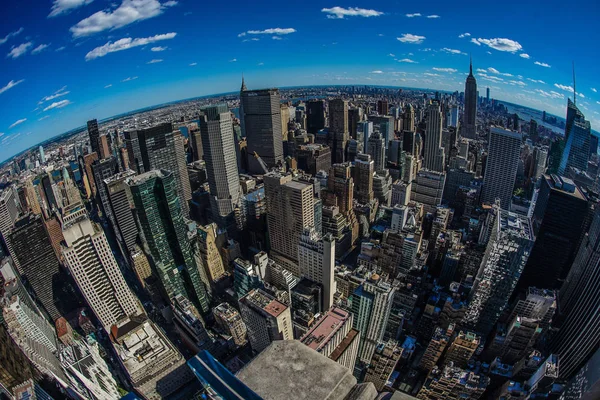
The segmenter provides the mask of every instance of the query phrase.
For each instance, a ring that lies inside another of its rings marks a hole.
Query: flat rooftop
[[[324,346],[349,319],[349,313],[346,311],[336,307],[334,307],[328,311],[326,315],[317,322],[304,336],[301,340],[302,343],[317,351]]]
[[[277,317],[287,309],[288,307],[282,303],[276,300],[275,298],[260,290],[254,290],[250,292],[242,299],[256,307],[261,309],[273,317]]]

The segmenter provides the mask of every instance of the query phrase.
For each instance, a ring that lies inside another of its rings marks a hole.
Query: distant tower
[[[46,161],[45,155],[44,151],[43,146],[40,145],[39,147],[40,161],[43,165]]]
[[[91,150],[92,153],[96,153],[100,156],[99,130],[97,121],[98,120],[94,119],[87,122],[87,127],[89,138]]]
[[[373,189],[373,177],[375,170],[374,163],[369,154],[357,154],[355,162],[354,179],[356,194],[356,199],[362,204],[369,204],[373,199],[374,194]]]
[[[381,133],[377,129],[370,137],[367,144],[367,152],[371,157],[374,163],[374,168],[377,173],[383,172],[385,168],[385,143]]]
[[[486,105],[488,105],[489,107],[490,101],[490,89],[488,86],[486,89]]]
[[[440,172],[444,171],[445,158],[444,149],[442,146],[442,115],[439,103],[435,102],[428,106],[428,113],[426,122],[425,143],[425,147],[424,168],[433,171]]]
[[[558,170],[559,175],[566,175],[570,168],[576,168],[583,172],[587,171],[587,164],[590,153],[591,129],[590,122],[586,120],[582,112],[577,107],[574,101],[568,99],[565,132],[565,145]]]
[[[477,98],[477,84],[472,72],[472,59],[470,65],[470,72],[466,80],[465,89],[464,111],[462,124],[463,124],[462,136],[466,138],[474,139],[476,136]]]
[[[414,123],[415,118],[415,114],[413,106],[411,104],[407,104],[405,107],[404,112],[402,116],[402,129],[403,131],[407,131],[414,132],[415,128]]]
[[[332,163],[341,163],[345,161],[345,157],[346,145],[349,137],[348,128],[348,103],[346,100],[338,99],[334,99],[329,102],[329,130],[330,138],[332,138]]]

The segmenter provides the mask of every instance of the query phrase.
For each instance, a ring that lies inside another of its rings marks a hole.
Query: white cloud
[[[417,62],[411,59],[406,58],[404,59],[398,60],[398,62],[407,63],[417,63]]]
[[[551,68],[551,66],[549,64],[541,62],[535,61],[534,64],[537,65],[547,68]]]
[[[133,76],[135,77],[128,77],[122,80],[121,82],[127,82],[138,79],[138,76]]]
[[[15,47],[12,47],[10,52],[7,55],[7,57],[11,57],[11,58],[15,59],[25,54],[33,44],[32,42],[27,42]]]
[[[92,60],[96,58],[103,57],[110,53],[126,50],[134,47],[147,45],[159,41],[173,39],[178,34],[174,32],[157,35],[145,38],[125,38],[118,40],[115,42],[108,42],[104,45],[96,48],[87,53],[85,57],[86,61]]]
[[[11,32],[7,34],[4,38],[0,38],[0,45],[4,44],[5,43],[11,38],[16,36],[23,32],[24,28],[21,27],[16,31]]]
[[[574,89],[573,87],[560,84],[555,83],[554,85],[555,87],[565,91],[572,92],[574,91]]]
[[[155,17],[161,14],[165,8],[175,5],[176,2],[169,1],[162,4],[157,0],[124,0],[116,9],[112,10],[99,11],[89,17],[82,20],[78,23],[70,28],[72,35],[76,38],[93,34],[107,30],[117,29],[128,25],[135,22]]]
[[[510,39],[504,38],[498,38],[486,39],[478,38],[476,39],[474,38],[470,41],[479,45],[484,44],[493,49],[499,51],[503,51],[515,53],[516,52],[522,50],[522,45],[519,43]]]
[[[527,80],[528,80],[535,83],[545,84],[546,83],[542,80],[538,80],[530,78],[527,78]]]
[[[375,70],[370,72],[372,74],[381,74],[384,72],[380,70]]]
[[[285,35],[297,32],[294,28],[268,28],[270,29],[260,30],[251,30],[238,34],[238,37],[243,37],[247,35],[260,35],[264,34],[269,35]]]
[[[419,13],[415,13],[411,14],[406,14],[406,17],[411,18],[417,17],[421,17],[421,14]]]
[[[153,52],[160,52],[164,51],[168,49],[168,47],[164,46],[158,46],[156,47],[152,47],[151,50]]]
[[[531,57],[526,53],[521,53],[519,56],[526,59],[528,59]]]
[[[151,64],[160,63],[164,61],[163,59],[153,59],[149,61],[148,60],[147,64]]]
[[[504,79],[497,76],[489,75],[485,73],[478,73],[479,76],[484,80],[495,82],[500,82],[504,83]]]
[[[467,32],[463,33],[458,36],[459,38],[463,38],[471,36],[471,34]]]
[[[427,18],[431,19],[435,19],[442,18],[438,15],[432,14],[434,15],[428,15]]]
[[[49,44],[41,44],[35,48],[31,51],[31,54],[37,54],[41,52],[45,49],[51,45]]]
[[[195,66],[198,64],[195,62],[191,63],[190,62],[189,66]]]
[[[109,85],[104,86],[105,90],[107,88],[109,88],[113,86],[112,84],[107,84]]]
[[[535,89],[536,92],[543,97],[551,98],[556,99],[563,99],[564,97],[564,95],[560,93],[553,91],[548,92],[540,89]]]
[[[9,126],[9,129],[11,129],[25,122],[26,120],[27,122],[27,118],[22,118],[24,119],[20,119],[15,122]]]
[[[273,36],[272,39],[275,40],[282,40],[282,38],[278,36]]]
[[[492,67],[488,67],[487,70],[487,72],[494,74],[499,75],[510,77],[514,76],[513,75],[509,73],[503,73]]]
[[[237,62],[237,60],[238,59],[234,58],[230,60],[228,61],[230,62]]]
[[[453,73],[457,72],[457,69],[451,68],[444,68],[434,67],[431,69],[437,71],[442,72]]]
[[[54,0],[50,13],[47,18],[55,17],[62,14],[68,13],[72,10],[89,4],[93,2],[93,0]]]
[[[41,121],[46,119],[50,117],[49,115],[46,115],[38,119],[38,121]]]
[[[54,51],[59,52],[65,50],[66,47],[64,46],[62,46],[58,48]]]
[[[261,66],[265,65],[264,64],[263,62],[260,62],[256,65]]]
[[[467,54],[459,50],[455,49],[447,48],[443,48],[442,50],[448,53],[455,54],[465,55]]]
[[[422,75],[427,76],[438,77],[441,75],[434,73],[430,73],[426,72]]]
[[[355,16],[364,17],[375,17],[383,15],[383,13],[372,9],[366,9],[355,7],[351,7],[345,8],[337,6],[330,8],[323,8],[321,11],[327,14],[327,18],[332,19],[342,19],[345,17],[351,17]]]
[[[388,56],[393,57],[395,57],[395,54],[391,53],[389,53]]]
[[[426,38],[427,37],[406,33],[401,35],[403,36],[396,39],[404,43],[421,44]]]
[[[4,93],[5,92],[23,82],[24,82],[24,79],[23,79],[16,81],[12,80],[7,83],[4,87],[0,88],[0,94]]]
[[[591,88],[591,90],[595,93],[597,93],[597,89],[595,88]]]
[[[251,39],[246,39],[242,40],[242,42],[257,41],[261,40],[258,38],[249,38]]]
[[[70,100],[65,100],[67,99],[56,102],[54,102],[42,110],[45,112],[48,111],[52,109],[58,108],[62,108],[69,105],[70,104],[72,104]]]
[[[577,93],[578,96],[582,98],[585,98],[585,95],[582,93]]]
[[[68,86],[63,86],[63,87],[56,91],[51,95],[45,97],[37,104],[41,104],[47,101],[49,101],[59,97],[61,97],[70,93],[70,91],[66,91],[66,87]]]
[[[522,81],[511,80],[508,82],[512,85],[522,86],[521,87],[528,85],[526,83]]]

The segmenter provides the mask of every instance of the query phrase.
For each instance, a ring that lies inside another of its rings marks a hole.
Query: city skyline
[[[103,1],[55,1],[46,7],[36,7],[28,0],[4,8],[4,31],[0,32],[0,50],[6,53],[0,72],[0,159],[4,160],[33,145],[82,125],[90,118],[102,119],[127,111],[181,99],[237,90],[243,72],[251,89],[322,84],[370,84],[463,91],[468,63],[468,53],[472,55],[480,96],[485,96],[485,88],[490,87],[491,97],[547,111],[562,117],[565,113],[565,99],[573,95],[572,60],[577,72],[577,102],[595,129],[600,123],[600,99],[594,74],[595,56],[565,56],[561,50],[569,47],[575,34],[580,48],[593,48],[593,20],[598,14],[598,6],[581,2],[556,14],[545,13],[534,20],[526,17],[535,13],[535,6],[506,4],[499,11],[474,2],[458,7],[439,2],[420,7],[398,8],[391,4],[372,7],[366,4],[314,3],[292,14],[268,1],[250,4],[197,4],[187,1],[125,0],[113,4]],[[206,46],[206,39],[209,35],[222,41],[220,46]],[[502,15],[529,23],[507,25]],[[544,29],[561,24],[563,30]],[[547,43],[552,43],[553,51],[546,51]]]

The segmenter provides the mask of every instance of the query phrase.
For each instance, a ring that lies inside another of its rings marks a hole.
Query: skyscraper
[[[316,232],[314,228],[307,228],[303,232],[300,238],[298,249],[298,255],[299,269],[303,277],[307,278],[322,285],[323,289],[323,296],[322,303],[323,309],[328,309],[333,305],[335,290],[334,270],[335,268],[335,241],[331,234],[326,235],[323,237]]]
[[[541,179],[541,185],[532,215],[532,226],[536,239],[527,264],[521,276],[518,288],[523,291],[532,286],[543,288],[558,288],[566,277],[576,254],[581,234],[585,227],[585,222],[588,212],[588,202],[585,196],[572,180],[554,175],[543,175]]]
[[[341,163],[345,161],[345,157],[346,145],[349,137],[348,128],[348,103],[346,100],[338,99],[334,99],[329,102],[329,132],[333,141],[331,146],[332,150],[332,163]]]
[[[117,236],[122,242],[127,250],[130,254],[135,250],[138,233],[138,228],[136,224],[133,212],[133,200],[130,189],[126,182],[127,179],[136,175],[132,170],[125,170],[125,171],[104,180],[103,184],[105,185],[109,203],[115,223],[114,229]]]
[[[499,209],[499,205],[494,205],[496,212],[483,261],[476,278],[470,295],[471,297],[468,309],[463,320],[463,325],[468,327],[485,336],[489,333],[506,307],[519,279],[530,253],[534,238],[533,232],[529,218],[514,213]]]
[[[377,390],[379,392],[383,391],[402,354],[403,350],[394,339],[378,344],[366,372],[364,382],[372,382]]]
[[[130,187],[142,233],[156,267],[160,279],[167,294],[171,299],[178,295],[184,296],[197,302],[203,312],[208,312],[208,301],[206,295],[206,289],[201,280],[198,269],[195,263],[187,236],[187,226],[184,222],[179,197],[176,193],[175,175],[170,171],[162,170],[153,170],[128,179],[127,183]],[[188,292],[185,287],[182,272],[186,272],[192,285]]]
[[[315,134],[320,130],[325,127],[325,114],[324,110],[325,106],[323,100],[309,100],[306,104],[306,130],[308,133]]]
[[[444,172],[445,158],[444,149],[442,146],[442,115],[439,103],[435,102],[429,105],[426,123],[425,140],[425,152],[423,168],[438,172]]]
[[[234,208],[240,204],[241,192],[239,180],[231,114],[229,110],[225,104],[203,108],[204,115],[200,117],[200,129],[208,182],[210,189],[210,199],[213,218],[220,227],[229,229],[230,233],[235,230]]]
[[[413,106],[411,104],[407,104],[404,109],[404,111],[402,117],[402,130],[405,131],[414,132],[415,130],[414,122],[415,118],[415,114]]]
[[[450,399],[480,399],[491,379],[483,375],[478,375],[474,372],[468,371],[452,365],[445,365],[443,368],[435,367],[427,377],[417,396],[418,399],[427,400]]]
[[[362,204],[369,204],[373,199],[374,194],[373,189],[373,177],[375,170],[374,163],[369,154],[358,154],[356,157],[354,171],[354,179],[356,194],[356,199]]]
[[[66,264],[91,308],[106,331],[110,332],[111,326],[119,321],[132,315],[138,315],[144,313],[136,298],[127,285],[114,257],[104,233],[99,227],[94,225],[88,218],[84,205],[77,205],[65,211],[63,221],[63,233],[66,245],[63,249]]]
[[[472,72],[472,60],[470,63],[470,71],[465,84],[465,93],[464,108],[462,124],[462,130],[461,135],[466,138],[470,139],[474,139],[476,135],[477,101],[477,84]]]
[[[39,148],[40,161],[43,165],[46,161],[46,160],[44,152],[43,146],[40,145]]]
[[[510,208],[520,155],[522,136],[520,133],[495,127],[491,127],[489,136],[488,153],[481,196],[481,201],[485,203],[494,204],[496,199],[500,199],[502,208],[506,210]]]
[[[271,250],[295,262],[298,260],[298,246],[303,230],[315,225],[315,218],[313,192],[313,186],[308,183],[292,180],[292,175],[284,175],[274,172],[264,175],[265,192],[267,203],[267,221]]]
[[[255,289],[239,300],[239,304],[242,318],[247,328],[248,338],[252,349],[254,353],[259,353],[271,344],[274,340],[293,340],[293,335],[292,322],[290,308],[265,292],[259,289]]]
[[[104,215],[110,222],[116,232],[117,228],[117,224],[113,214],[106,186],[103,181],[118,173],[118,166],[116,160],[112,157],[94,162],[91,167],[96,185],[97,193],[100,197],[100,201]]]
[[[583,172],[587,171],[587,164],[590,153],[591,127],[590,122],[585,120],[583,113],[577,107],[574,102],[568,99],[565,132],[565,145],[558,170],[559,175],[564,175],[569,172],[569,168],[575,168]]]
[[[385,167],[385,162],[386,156],[385,151],[386,145],[382,136],[380,132],[377,130],[369,137],[367,145],[367,152],[371,157],[374,163],[375,172],[380,173],[384,171]]]
[[[223,303],[213,308],[213,313],[215,318],[215,322],[219,329],[232,337],[236,345],[241,346],[245,345],[247,342],[247,336],[246,338],[247,331],[246,327],[238,311],[227,303]]]
[[[488,86],[486,89],[486,105],[490,106],[490,89]]]
[[[91,153],[95,153],[99,155],[100,151],[99,136],[100,136],[99,131],[97,120],[94,119],[87,122],[87,127],[90,145],[91,149]]]
[[[262,169],[254,156],[255,153],[259,155],[269,168],[283,162],[283,149],[282,132],[280,110],[280,95],[278,89],[249,90],[241,90],[241,102],[240,117],[243,121],[243,125],[247,141],[248,164],[251,172],[262,173]]]

